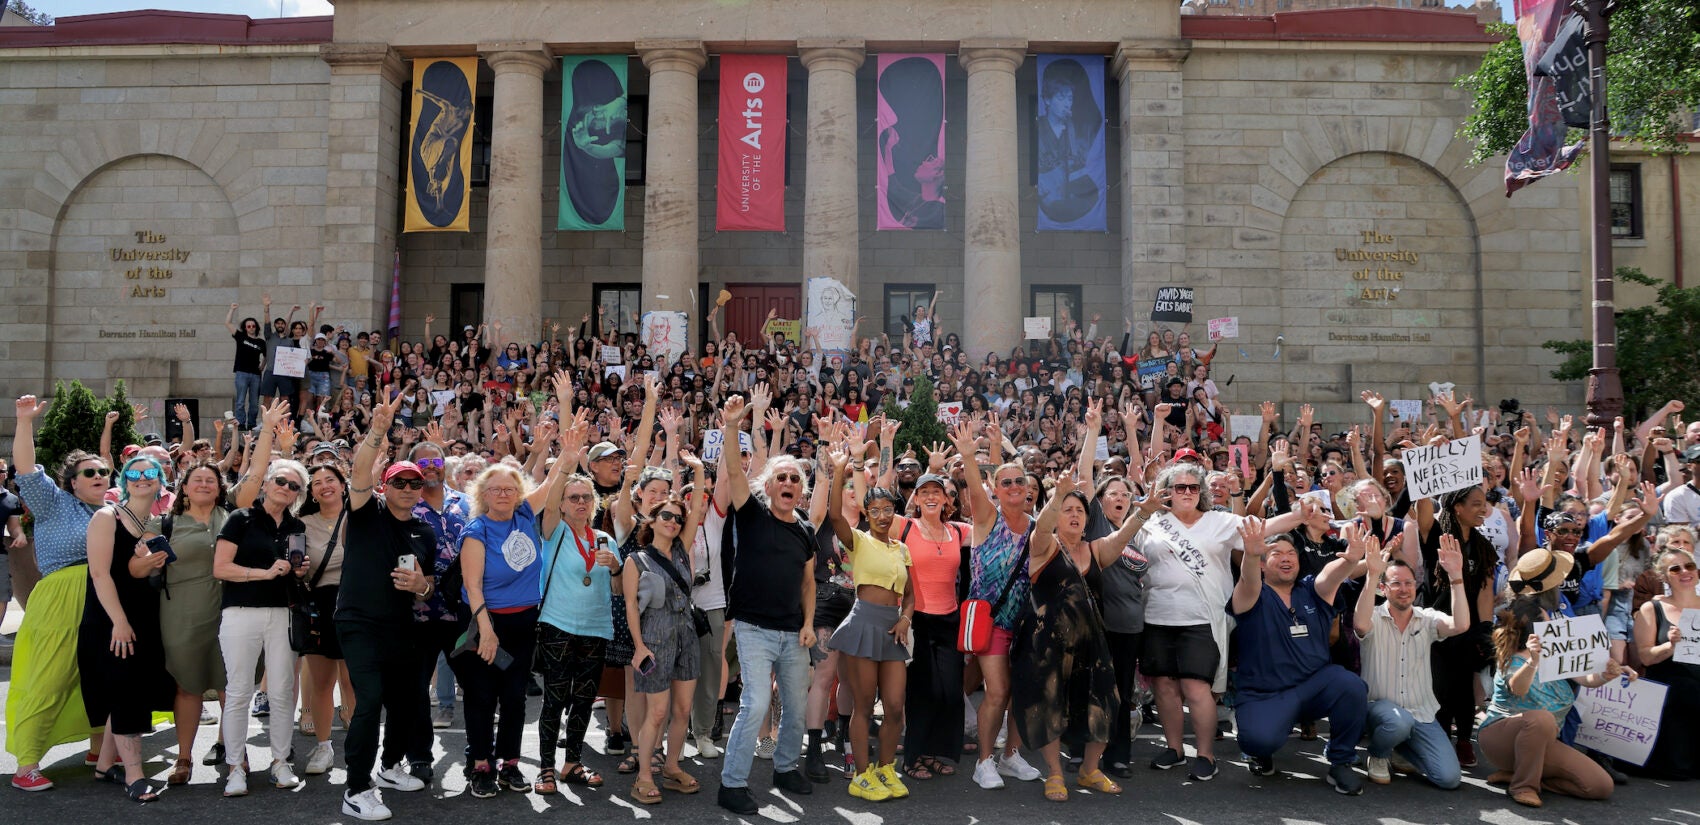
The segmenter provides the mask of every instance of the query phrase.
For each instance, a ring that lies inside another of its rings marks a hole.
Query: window
[[[632,317],[634,313],[641,313],[641,283],[621,283],[619,284],[598,284],[593,287],[593,300],[596,306],[603,310],[603,318],[617,320],[620,333],[639,333],[639,322]]]
[[[470,183],[475,188],[484,188],[488,186],[491,156],[491,142],[490,133],[493,116],[493,97],[481,97],[474,100],[473,143],[470,164]]]
[[[647,96],[629,95],[627,103],[627,132],[625,156],[625,178],[628,186],[644,186],[646,180],[647,116]]]
[[[465,326],[470,325],[476,328],[482,323],[482,307],[484,292],[484,284],[453,284],[451,287],[449,321],[451,326],[444,334],[454,341],[464,340],[461,332]]]
[[[907,330],[905,319],[912,321],[914,306],[931,303],[935,290],[932,285],[916,284],[888,284],[885,286],[884,331],[892,338],[894,348]]]
[[[1031,317],[1051,317],[1053,332],[1060,334],[1063,330],[1063,319],[1065,309],[1068,318],[1077,322],[1081,320],[1081,288],[1076,286],[1033,285],[1031,289]]]
[[[1641,181],[1639,164],[1613,165],[1610,172],[1609,187],[1611,233],[1613,238],[1639,239],[1643,237]]]

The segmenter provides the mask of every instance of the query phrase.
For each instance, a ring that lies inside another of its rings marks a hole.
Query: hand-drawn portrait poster
[[[412,61],[414,67],[404,232],[469,232],[469,186],[477,57],[437,58]]]

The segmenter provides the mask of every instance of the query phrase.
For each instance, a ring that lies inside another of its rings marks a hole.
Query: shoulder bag
[[[325,648],[325,640],[328,635],[335,632],[332,617],[321,611],[313,593],[329,565],[332,554],[345,544],[342,540],[342,529],[348,510],[346,503],[331,531],[331,544],[327,549],[326,554],[308,583],[291,588],[296,591],[289,607],[290,622],[289,629],[290,648],[299,655],[319,655]]]

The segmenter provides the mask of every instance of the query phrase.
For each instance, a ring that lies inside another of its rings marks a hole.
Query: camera
[[[1501,413],[1510,416],[1517,416],[1521,415],[1520,401],[1514,398],[1500,400],[1498,407]]]

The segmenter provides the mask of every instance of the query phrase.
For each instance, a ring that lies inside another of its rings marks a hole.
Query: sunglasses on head
[[[444,459],[440,458],[422,458],[413,462],[422,469],[441,469],[444,465]]]
[[[298,482],[281,477],[274,477],[271,482],[278,487],[286,488],[293,492],[299,493],[303,488]]]
[[[113,472],[112,468],[103,467],[81,468],[77,474],[84,478],[93,478],[97,477],[104,478],[111,476]]]
[[[671,522],[682,525],[686,519],[682,514],[669,510],[663,510],[656,515],[656,520],[662,522]]]
[[[390,480],[387,485],[399,490],[421,490],[425,485],[425,481],[420,478],[397,478]]]
[[[129,469],[124,471],[124,478],[128,481],[137,481],[145,479],[150,480],[158,480],[161,475],[160,469],[156,467],[149,467],[141,470]]]

